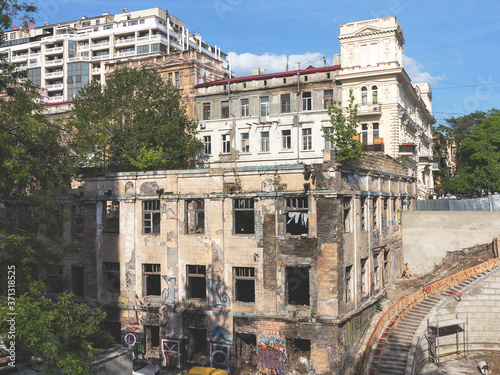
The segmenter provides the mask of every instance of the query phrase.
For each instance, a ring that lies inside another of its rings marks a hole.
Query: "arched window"
[[[361,104],[363,105],[367,105],[368,103],[367,91],[367,87],[362,87],[361,90]]]
[[[378,104],[378,90],[377,86],[372,86],[372,104]]]

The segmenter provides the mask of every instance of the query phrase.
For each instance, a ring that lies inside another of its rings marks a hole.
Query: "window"
[[[161,278],[161,264],[143,264],[144,286],[144,296],[161,296],[161,286],[160,282]]]
[[[188,298],[206,299],[206,266],[202,265],[187,265],[187,286]]]
[[[254,209],[254,198],[244,198],[242,199],[234,199],[234,222],[235,234],[255,234]]]
[[[106,25],[102,28],[105,30],[108,30],[113,29],[113,25]]]
[[[221,119],[228,118],[229,118],[229,101],[222,101],[221,104]]]
[[[118,262],[103,262],[104,285],[104,289],[114,294],[120,294],[120,271]]]
[[[310,306],[309,277],[309,267],[286,267],[286,276],[287,298],[287,303],[294,305],[303,305]]]
[[[310,90],[309,92],[306,92],[302,93],[302,110],[304,111],[308,111],[312,110],[312,98]]]
[[[242,133],[241,136],[241,152],[243,153],[247,153],[250,151],[249,148],[249,133]]]
[[[347,303],[351,302],[352,298],[352,274],[351,276],[352,270],[352,266],[348,266],[345,270],[345,302]]]
[[[149,53],[149,45],[144,45],[146,46],[137,46],[137,53],[140,54],[145,53]]]
[[[91,22],[89,21],[84,21],[86,22],[82,22],[82,27],[86,27],[91,26]]]
[[[334,147],[333,143],[329,138],[325,136],[325,149],[330,149]],[[333,135],[333,127],[324,127],[324,135],[325,133],[331,136]]]
[[[249,112],[249,100],[248,98],[246,99],[241,99],[241,117],[249,117],[250,113]]]
[[[71,224],[72,230],[72,238],[82,238],[83,236],[84,227],[83,220],[83,206],[74,206],[71,208],[72,216]]]
[[[210,120],[211,118],[211,107],[210,103],[203,103],[203,116],[202,114],[203,120]]]
[[[146,346],[146,350],[149,348],[154,348],[159,347],[160,343],[159,326],[150,326],[144,325],[145,330]]]
[[[374,104],[378,104],[378,90],[377,86],[372,86],[372,103]]]
[[[380,137],[379,134],[379,125],[378,123],[374,123],[372,124],[373,132],[373,141],[375,144],[375,139],[379,138]]]
[[[120,205],[120,201],[104,201],[104,226],[105,232],[110,233],[119,233],[119,218],[120,210],[119,212]]]
[[[167,51],[167,47],[163,44],[161,43],[151,44],[151,52],[162,52],[166,53]]]
[[[74,294],[75,296],[79,297],[83,297],[84,295],[84,267],[79,265],[75,266],[71,266],[71,290]]]
[[[95,24],[98,25],[100,24],[100,20],[99,19],[95,21]]]
[[[295,235],[308,234],[308,197],[291,197],[289,198],[285,198],[285,211],[286,233],[288,234]]]
[[[62,265],[53,264],[48,265],[46,282],[47,294],[58,294],[63,292],[63,270]]]
[[[255,269],[246,267],[234,267],[233,270],[234,279],[234,283],[235,301],[244,302],[255,302]]]
[[[284,113],[289,113],[291,112],[290,99],[290,94],[282,94],[281,97],[281,112]]]
[[[361,138],[361,142],[364,144],[367,144],[368,142],[368,125],[366,124],[362,124]]]
[[[175,72],[174,75],[175,79],[174,86],[177,88],[181,87],[180,86],[180,79],[179,72]]]
[[[302,129],[303,147],[303,150],[312,150],[312,129],[308,128],[304,129]]]
[[[368,103],[368,96],[367,87],[362,87],[361,90],[361,104],[363,105],[367,105]]]
[[[138,25],[138,20],[133,20],[135,21],[129,21],[128,26],[133,26]]]
[[[324,90],[324,109],[328,109],[329,106],[333,104],[333,89],[328,89],[330,90]]]
[[[160,200],[149,200],[147,201],[143,201],[143,230],[144,234],[156,234],[160,233],[160,224],[161,220],[160,209]]]
[[[203,139],[204,155],[211,155],[211,136],[204,136]]]
[[[230,152],[230,135],[228,134],[224,135],[222,135],[222,153],[225,154],[229,154]]]
[[[262,132],[261,133],[261,152],[269,152],[270,150],[270,135],[269,131],[264,131]]]
[[[172,83],[173,85],[173,73],[168,73],[168,81]]]
[[[367,258],[363,259],[361,259],[361,294],[362,296],[366,296],[369,292],[368,287],[368,282],[367,263]]]
[[[283,150],[287,150],[291,149],[291,130],[283,130],[282,133],[282,148]]]
[[[269,116],[269,97],[265,96],[267,97],[261,97],[260,100],[260,116],[265,117]]]
[[[141,24],[145,24],[145,19],[140,19],[139,22]]]
[[[352,231],[351,226],[351,198],[349,197],[344,197],[343,200],[343,213],[344,227],[344,231],[345,233],[349,233]]]
[[[204,212],[204,199],[191,199],[186,201],[186,222],[187,234],[201,234],[205,233],[205,228],[204,221],[205,217]]]
[[[388,224],[387,220],[388,218],[388,198],[382,198],[383,200],[383,206],[381,222],[382,228],[389,225]]]

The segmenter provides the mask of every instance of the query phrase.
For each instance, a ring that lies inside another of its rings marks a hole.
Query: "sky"
[[[266,73],[285,71],[287,56],[292,70],[296,61],[300,61],[304,68],[310,63],[314,66],[332,65],[333,55],[340,52],[338,37],[340,24],[389,16],[396,16],[403,30],[405,40],[403,64],[413,83],[426,82],[431,84],[433,95],[433,114],[438,124],[445,124],[444,118],[457,117],[479,110],[500,109],[500,13],[500,2],[492,0],[465,1],[461,0],[359,0],[355,1],[317,0],[313,1],[297,0],[204,0],[162,1],[144,0],[140,1],[120,0],[34,0],[39,9],[36,26],[79,19],[83,16],[94,17],[106,12],[113,14],[121,13],[125,6],[130,11],[159,7],[183,21],[190,32],[200,33],[202,39],[212,45],[216,45],[231,56],[231,67],[236,76],[251,75],[254,67],[266,68]]]

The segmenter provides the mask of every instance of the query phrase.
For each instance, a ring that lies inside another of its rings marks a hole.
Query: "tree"
[[[113,76],[107,80],[105,87],[95,80],[81,90],[75,98],[74,107],[74,115],[70,122],[74,137],[73,146],[77,154],[83,155],[86,163],[82,167],[93,168],[99,173],[110,171],[142,171],[187,168],[196,150],[201,149],[202,143],[195,138],[196,126],[194,122],[188,119],[184,108],[181,104],[179,91],[169,82],[164,82],[156,71],[123,68],[114,72]]]
[[[329,133],[324,126],[322,128],[324,137],[332,143],[339,151],[337,160],[342,163],[358,159],[363,153],[363,145],[357,138],[358,135],[357,130],[359,123],[357,115],[357,108],[354,104],[354,96],[352,90],[349,91],[349,101],[346,110],[346,115],[344,115],[341,102],[336,101],[328,108],[328,112],[333,129],[333,133]]]

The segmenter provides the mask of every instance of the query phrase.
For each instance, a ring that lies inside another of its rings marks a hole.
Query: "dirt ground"
[[[424,366],[421,373],[423,375],[440,375],[444,374],[457,375],[465,375],[472,374],[477,375],[481,374],[478,365],[481,361],[488,363],[490,359],[490,353],[486,353],[484,354],[475,354],[467,356],[467,358],[457,358],[439,363],[438,365],[431,363]],[[488,375],[496,375],[500,374],[500,370],[492,369]]]

